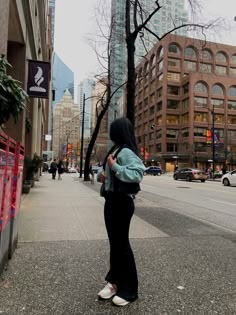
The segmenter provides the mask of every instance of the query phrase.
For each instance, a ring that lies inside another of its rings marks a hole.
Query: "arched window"
[[[233,56],[232,54],[231,61],[232,64],[236,64],[236,54],[234,54]]]
[[[155,55],[152,55],[150,61],[150,67],[151,67],[155,64],[156,60],[155,56],[156,57]]]
[[[229,88],[228,95],[229,96],[236,97],[236,86],[232,86]]]
[[[163,47],[160,47],[158,51],[158,54],[157,55],[159,60],[163,55]]]
[[[168,48],[168,52],[176,54],[180,54],[180,50],[178,46],[174,43],[171,43]]]
[[[201,82],[197,82],[195,85],[194,90],[194,92],[207,94],[207,88],[205,84],[206,83]]]
[[[212,52],[211,54],[210,50],[206,49],[203,49],[201,54],[201,58],[207,60],[212,60]]]
[[[215,95],[224,95],[223,89],[219,84],[215,84],[212,88],[212,94]]]
[[[191,57],[192,58],[196,58],[196,53],[194,49],[195,48],[190,47],[186,47],[184,52],[185,56]]]
[[[148,64],[148,62],[146,62],[144,66],[144,74],[146,74],[147,73],[149,69]]]
[[[216,54],[216,60],[217,62],[226,63],[226,57],[225,53],[221,52],[220,52]]]

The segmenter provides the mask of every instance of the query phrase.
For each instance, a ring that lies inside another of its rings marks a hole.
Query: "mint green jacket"
[[[142,181],[144,170],[145,172],[145,167],[141,160],[133,151],[128,148],[123,148],[119,153],[116,158],[118,163],[114,163],[112,167],[112,171],[114,171],[117,178],[125,182],[134,182],[139,183]],[[105,170],[106,179],[105,182],[105,190],[108,191],[113,191],[113,184],[111,174],[111,170],[108,165],[106,165]],[[102,167],[98,170],[97,177],[97,181],[100,182],[101,180],[101,173],[104,171]],[[115,154],[115,150],[114,153],[112,154]]]

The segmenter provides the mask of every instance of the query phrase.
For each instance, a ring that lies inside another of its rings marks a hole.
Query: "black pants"
[[[104,209],[105,221],[107,231],[110,245],[110,269],[105,279],[107,281],[116,285],[118,289],[117,294],[120,297],[128,301],[134,301],[138,296],[138,282],[136,266],[132,249],[131,248],[129,240],[129,232],[130,222],[134,212],[134,200],[129,196],[122,194],[109,193],[106,197],[105,205]]]

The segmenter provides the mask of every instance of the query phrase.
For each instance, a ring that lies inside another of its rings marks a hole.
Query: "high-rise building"
[[[78,105],[74,103],[72,96],[67,88],[60,102],[55,105],[53,116],[53,149],[55,158],[64,158],[68,157],[70,161],[74,160],[76,161],[79,153],[77,149],[79,145],[80,141],[80,113]],[[68,143],[71,144],[70,150],[68,153]]]
[[[137,66],[136,71],[140,74],[136,83],[135,126],[140,153],[144,155],[144,161],[149,165],[153,163],[161,163],[163,169],[167,171],[173,171],[175,166],[184,167],[193,166],[204,170],[211,164],[215,170],[221,168],[226,162],[229,171],[236,167],[236,86],[235,82],[236,74],[236,47],[170,34],[155,45],[143,61]]]
[[[68,66],[61,60],[59,56],[55,53],[54,55],[53,68],[53,88],[55,92],[55,97],[53,102],[53,106],[54,105],[60,101],[66,89],[70,89],[71,92],[73,90],[74,82],[74,74]]]
[[[54,45],[54,37],[55,21],[55,0],[48,0],[49,2],[49,14],[51,18],[51,31],[52,45]]]
[[[125,1],[121,0],[112,0],[111,11],[112,20],[116,21],[112,25],[112,43],[111,62],[112,70],[111,68],[112,80],[112,93],[125,82],[126,72],[127,67],[126,64],[126,52],[125,29]],[[175,27],[188,21],[188,13],[185,7],[185,0],[160,0],[161,9],[152,17],[152,19],[146,26],[160,37]],[[142,30],[142,34],[140,34],[136,41],[136,49],[135,53],[136,57],[136,65],[157,42],[157,38],[145,30]],[[123,93],[123,89],[121,87],[115,94],[112,99],[112,103],[109,109],[109,122],[111,122],[117,115],[119,111],[118,108],[118,101]],[[153,11],[156,6],[153,1],[147,0],[141,0],[140,3],[142,7],[144,19]],[[174,34],[187,35],[187,31],[184,29],[179,29],[174,32]],[[132,13],[131,15],[131,23],[132,21]]]
[[[83,100],[85,94],[85,102],[84,121],[84,138],[89,138],[91,134],[91,125],[92,105],[92,93],[95,83],[95,81],[90,79],[86,79],[82,81],[81,81],[79,85],[78,86],[78,94],[77,92],[78,98],[78,102],[81,114],[81,121],[82,123],[83,105]]]

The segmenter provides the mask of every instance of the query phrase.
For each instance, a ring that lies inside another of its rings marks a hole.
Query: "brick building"
[[[136,87],[136,133],[141,154],[147,153],[144,158],[146,164],[161,164],[163,169],[167,171],[172,171],[177,163],[180,167],[193,166],[205,169],[214,161],[215,169],[220,168],[226,161],[229,170],[236,167],[236,47],[227,45],[174,35],[168,35],[154,47],[136,69],[137,74]],[[215,142],[214,149],[212,143],[213,133]],[[207,138],[207,133],[212,136]]]

